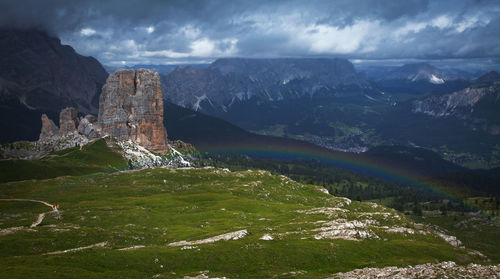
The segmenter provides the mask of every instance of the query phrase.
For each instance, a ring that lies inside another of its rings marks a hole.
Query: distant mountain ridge
[[[163,77],[164,95],[167,100],[184,107],[209,113],[226,111],[236,103],[252,100],[263,103],[305,97],[327,96],[332,97],[356,94],[360,94],[366,89],[371,89],[371,85],[362,75],[358,74],[351,63],[345,59],[303,59],[287,58],[265,59],[225,58],[216,60],[209,67],[202,69],[196,69],[192,67],[177,68],[169,74]]]
[[[414,101],[412,110],[416,113],[423,113],[435,117],[455,117],[469,121],[473,127],[479,128],[487,131],[492,134],[500,134],[500,75],[496,72],[490,72],[474,80],[471,86],[464,89],[452,93],[439,96],[433,96],[420,100]]]
[[[423,94],[432,92],[445,93],[464,88],[469,85],[468,81],[462,78],[458,78],[452,75],[450,76],[443,71],[427,63],[414,63],[412,64],[406,64],[398,68],[394,69],[377,79],[377,83],[386,90],[391,93],[400,93]]]
[[[435,67],[429,64],[425,63],[416,63],[414,64],[406,64],[401,67],[394,70],[389,73],[383,78],[380,80],[409,80],[413,82],[423,80],[427,81],[434,84],[440,84],[444,83],[447,78],[444,73]]]

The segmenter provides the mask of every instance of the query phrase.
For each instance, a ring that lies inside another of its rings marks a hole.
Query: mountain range
[[[495,167],[500,165],[498,141],[498,98],[497,73],[491,73],[472,81],[454,77],[428,64],[410,64],[384,72],[377,80],[369,79],[357,72],[352,63],[344,59],[313,58],[254,59],[229,58],[216,60],[209,65],[177,67],[167,74],[160,75],[166,101],[179,106],[225,120],[245,130],[267,136],[282,137],[305,141],[333,150],[356,152],[363,152],[379,145],[401,145],[432,149],[447,159],[465,166]],[[40,115],[45,113],[57,123],[59,109],[73,105],[83,114],[95,112],[99,93],[108,74],[96,59],[79,55],[69,46],[63,46],[58,39],[38,30],[2,30],[1,73],[0,125],[3,132],[0,137],[1,142],[38,139]],[[386,90],[391,83],[397,83],[417,91],[412,93],[398,87]],[[165,110],[165,119],[169,120],[169,111]],[[225,132],[206,132],[214,134]]]
[[[481,129],[495,135],[500,134],[500,118],[497,117],[500,110],[500,74],[494,72],[490,72],[472,81],[471,86],[455,92],[438,96],[432,96],[419,100],[413,101],[413,111],[417,113],[423,113],[437,118],[452,117],[464,120],[475,129]]]
[[[206,68],[180,67],[163,77],[164,95],[167,100],[193,110],[216,114],[226,112],[238,103],[251,102],[263,103],[308,97],[313,98],[360,94],[372,88],[371,84],[356,72],[352,64],[344,59],[258,59],[226,58],[217,60]]]

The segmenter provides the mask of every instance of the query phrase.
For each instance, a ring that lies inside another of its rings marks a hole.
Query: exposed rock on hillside
[[[467,266],[462,266],[458,265],[453,262],[442,262],[440,263],[432,264],[430,263],[413,266],[403,267],[397,267],[393,266],[381,268],[370,268],[358,269],[344,273],[338,273],[332,276],[331,279],[364,278],[447,278],[497,278],[500,271],[500,265],[489,265],[485,266],[474,264],[470,264]]]
[[[153,70],[141,69],[136,71],[132,70],[121,70],[109,76],[104,86],[100,98],[98,122],[102,130],[103,135],[110,135],[122,141],[130,140],[156,153],[165,154],[168,149],[166,137],[166,130],[163,124],[163,99],[159,74]]]

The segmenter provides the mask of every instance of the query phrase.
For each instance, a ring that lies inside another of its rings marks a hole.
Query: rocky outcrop
[[[125,141],[130,140],[151,151],[161,154],[165,154],[168,150],[166,135],[166,130],[163,123],[163,99],[161,87],[160,78],[157,72],[153,70],[141,69],[136,71],[132,70],[124,70],[118,71],[109,76],[104,86],[100,97],[99,108],[98,123],[101,129],[103,135],[109,135],[114,137],[121,141]]]
[[[403,267],[390,266],[381,268],[370,268],[356,269],[348,272],[335,274],[329,279],[366,278],[422,278],[420,279],[429,278],[497,278],[500,271],[500,265],[480,265],[472,263],[466,266],[462,266],[450,261],[451,262],[429,263],[419,265]]]
[[[100,135],[99,131],[100,129],[99,125],[98,125],[96,117],[92,115],[86,115],[85,117],[80,120],[78,127],[78,133],[82,134],[90,139],[94,139],[99,137]]]
[[[163,123],[163,103],[161,86],[158,73],[152,70],[141,69],[137,71],[129,70],[119,71],[109,77],[101,94],[98,119],[92,115],[87,115],[79,119],[77,108],[67,107],[60,112],[59,121],[59,129],[46,115],[42,115],[42,129],[38,143],[44,145],[45,150],[52,151],[85,144],[91,140],[105,136],[111,136],[122,142],[127,141],[136,144],[150,151],[161,154],[166,154],[168,150],[166,135],[166,130]]]
[[[45,140],[57,136],[59,132],[58,128],[51,119],[50,120],[46,114],[42,114],[41,118],[42,124],[42,126],[40,136],[40,140]]]
[[[59,136],[65,136],[71,133],[73,133],[77,132],[77,128],[79,123],[78,114],[77,110],[73,107],[69,107],[64,109],[60,112],[59,121]]]
[[[57,151],[73,147],[82,146],[90,142],[92,138],[79,132],[77,128],[81,126],[81,121],[78,117],[78,110],[72,107],[67,107],[60,112],[59,119],[60,127],[58,128],[44,113],[42,116],[42,130],[38,141],[30,144],[30,148],[24,158],[35,158],[40,157],[54,151]]]

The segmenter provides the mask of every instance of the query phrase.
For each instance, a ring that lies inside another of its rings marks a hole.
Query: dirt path
[[[37,219],[32,223],[30,227],[32,228],[38,226],[43,220],[46,214],[51,213],[57,213],[59,212],[56,205],[53,205],[47,202],[38,200],[26,199],[0,199],[0,201],[20,201],[35,202],[43,204],[51,208],[52,209],[51,211],[39,214]]]

